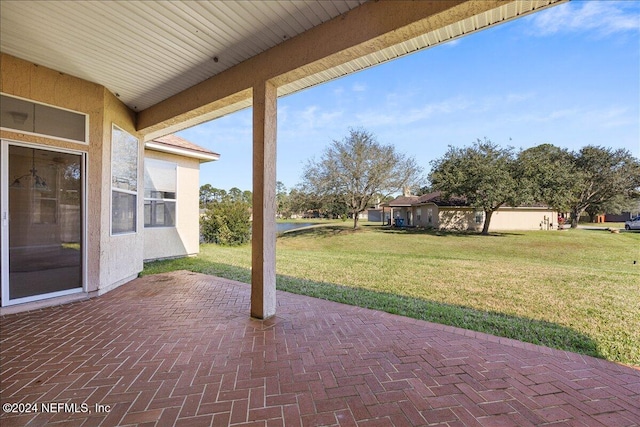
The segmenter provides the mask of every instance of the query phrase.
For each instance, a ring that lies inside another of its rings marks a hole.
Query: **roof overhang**
[[[137,114],[137,127],[147,141],[252,106],[252,87],[268,81],[276,86],[280,97],[471,33],[559,3],[567,0],[453,0],[425,1],[308,0],[271,2],[239,0],[215,1],[45,1],[4,1],[0,1],[0,51],[55,70],[103,85]]]
[[[175,147],[153,141],[149,141],[144,143],[145,149],[147,149],[162,152],[175,155],[197,159],[202,163],[206,162],[215,161],[219,160],[220,155],[216,153],[209,153],[190,150],[178,147]]]

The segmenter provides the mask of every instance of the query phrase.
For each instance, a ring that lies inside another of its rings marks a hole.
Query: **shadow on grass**
[[[351,227],[336,225],[321,225],[319,226],[314,226],[303,228],[290,230],[278,234],[278,238],[284,238],[286,239],[294,237],[305,236],[325,238],[341,235],[346,235],[356,233],[362,231]]]
[[[461,237],[482,236],[481,232],[473,231],[442,230],[429,228],[407,227],[398,228],[385,226],[380,228],[381,233],[398,234],[410,234],[429,235],[441,237]],[[518,236],[522,236],[522,233],[512,232],[490,232],[489,234],[483,237],[495,237]]]
[[[413,227],[394,227],[368,224],[356,229],[348,226],[332,225],[327,225],[310,227],[291,230],[278,234],[278,238],[288,238],[304,236],[324,238],[356,233],[366,230],[370,230],[387,234],[426,235],[441,237],[464,237],[481,236],[481,232],[469,231],[449,231],[433,229]],[[522,236],[522,233],[512,232],[491,232],[486,237]]]
[[[586,232],[592,232],[609,233],[614,234],[623,233],[627,233],[640,232],[640,230],[627,230],[623,228],[618,228],[612,227],[614,228],[604,227],[592,227],[584,226],[586,227],[581,227],[576,230],[578,230]],[[571,229],[574,230],[576,229]]]
[[[484,311],[464,306],[455,305],[390,293],[359,288],[355,288],[281,275],[277,275],[276,281],[278,290],[332,301],[345,304],[373,309],[440,324],[448,325],[568,351],[604,358],[598,349],[597,343],[587,336],[572,329],[550,322],[508,315],[497,312]],[[251,270],[222,263],[214,263],[196,258],[184,258],[174,260],[158,261],[145,264],[143,275],[155,274],[178,270],[186,270],[234,280],[245,283],[251,283]]]

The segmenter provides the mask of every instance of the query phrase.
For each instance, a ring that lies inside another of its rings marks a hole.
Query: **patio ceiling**
[[[311,28],[352,9],[367,0],[297,1],[287,2],[259,1],[1,1],[1,35],[0,48],[3,52],[105,86],[131,108],[140,111],[196,84]]]
[[[248,107],[252,103],[250,87],[237,86],[217,98],[191,101],[176,111],[168,100],[181,94],[191,99],[197,98],[188,89],[197,91],[223,85],[214,78],[260,56],[272,64],[278,56],[268,54],[280,45],[293,47],[302,40],[310,41],[323,31],[308,34],[314,28],[323,26],[336,32],[337,37],[349,38],[347,31],[340,33],[340,19],[343,27],[367,23],[376,27],[360,40],[346,40],[339,50],[326,55],[319,44],[317,53],[293,61],[296,68],[278,71],[265,77],[277,80],[278,95],[283,96],[421,49],[427,48],[565,0],[499,1],[473,1],[408,2],[417,12],[431,8],[463,18],[446,20],[439,15],[427,22],[418,12],[414,19],[409,12],[400,17],[402,9],[411,11],[405,2],[353,0],[251,1],[244,0],[206,1],[24,1],[2,0],[0,4],[0,51],[55,70],[101,84],[121,99],[132,110],[149,114],[139,114],[139,122],[147,140]],[[448,13],[458,7],[479,12],[474,14]],[[193,114],[187,114],[206,104],[212,105]]]

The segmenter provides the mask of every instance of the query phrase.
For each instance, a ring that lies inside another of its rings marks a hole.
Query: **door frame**
[[[84,292],[87,288],[87,220],[87,194],[88,182],[87,159],[88,153],[85,151],[7,139],[0,139],[0,256],[0,274],[1,306],[4,307]],[[9,165],[8,161],[9,153],[9,146],[18,146],[35,149],[76,155],[80,155],[81,171],[81,255],[82,259],[81,264],[81,287],[48,293],[13,299],[9,299]]]

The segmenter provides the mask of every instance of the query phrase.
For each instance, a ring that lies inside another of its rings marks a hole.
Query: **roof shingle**
[[[153,139],[152,141],[156,143],[167,145],[186,150],[215,155],[219,155],[219,154],[198,145],[192,143],[174,134],[170,134],[165,136]]]

